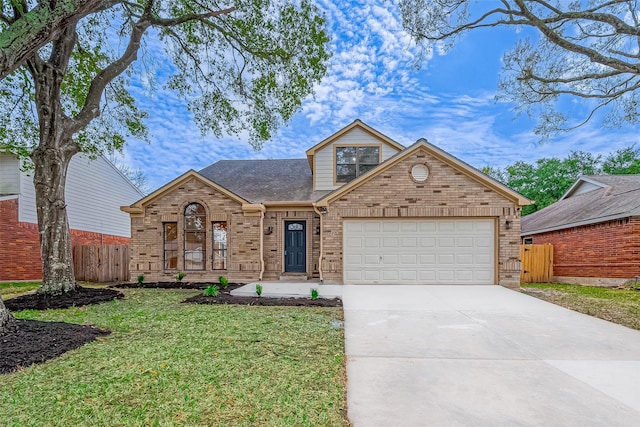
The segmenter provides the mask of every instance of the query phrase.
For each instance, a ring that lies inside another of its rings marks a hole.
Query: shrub
[[[144,282],[145,276],[146,275],[142,274],[137,276],[137,283],[141,285]]]
[[[259,296],[261,296],[263,289],[262,285],[260,284],[256,284],[256,294]]]
[[[186,275],[186,274],[179,270],[178,271],[176,277],[177,282],[182,282],[182,280]]]
[[[223,289],[225,289],[228,287],[229,283],[228,279],[224,276],[219,276],[218,280]]]
[[[312,288],[311,291],[311,298],[312,300],[316,300],[318,297],[318,290],[314,288]]]
[[[204,291],[204,295],[212,297],[216,297],[218,294],[218,287],[214,284],[209,285]]]

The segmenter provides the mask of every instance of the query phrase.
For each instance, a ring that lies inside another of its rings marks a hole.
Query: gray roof
[[[221,160],[199,171],[200,174],[237,195],[252,203],[260,203],[272,201],[315,201],[329,191],[313,191],[313,181],[310,167],[307,158],[303,159],[237,160]]]
[[[541,210],[522,218],[522,235],[526,235],[601,222],[614,219],[640,215],[640,175],[605,175],[601,176],[588,176],[580,178],[572,188],[581,182],[597,182],[604,187],[572,196],[571,189],[563,199]]]

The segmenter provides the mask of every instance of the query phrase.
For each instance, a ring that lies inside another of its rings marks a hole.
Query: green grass
[[[4,282],[0,283],[0,294],[4,298],[11,296],[16,296],[36,289],[40,286],[41,282]]]
[[[322,308],[195,305],[178,303],[184,298],[193,295],[193,291],[126,289],[126,299],[95,306],[42,312],[26,311],[14,314],[19,318],[92,324],[112,330],[112,334],[52,361],[0,377],[0,411],[3,426],[50,425],[70,426],[85,425],[174,425],[240,426],[249,425],[274,426],[332,426],[347,425],[346,410],[343,330],[338,324],[343,312],[337,308]]]
[[[564,284],[523,284],[523,291],[529,294],[545,300],[571,309],[579,312],[597,317],[632,328],[640,330],[640,291],[635,290]]]

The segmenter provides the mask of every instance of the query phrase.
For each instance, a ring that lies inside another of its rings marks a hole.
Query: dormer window
[[[380,163],[380,146],[343,146],[341,147],[336,147],[335,171],[336,183],[346,183],[374,168]]]

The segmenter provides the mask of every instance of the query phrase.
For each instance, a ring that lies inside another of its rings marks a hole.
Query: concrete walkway
[[[400,426],[640,426],[640,332],[562,308],[498,286],[375,286],[343,286],[348,382],[348,414],[355,427]]]
[[[263,297],[283,298],[290,297],[299,298],[304,297],[309,298],[311,295],[311,289],[316,289],[318,292],[318,297],[331,299],[336,297],[340,298],[342,295],[343,286],[339,285],[329,285],[314,281],[282,282],[261,282],[251,283],[231,291],[231,295],[236,296],[256,296],[256,285],[261,284],[263,288],[262,293]]]

